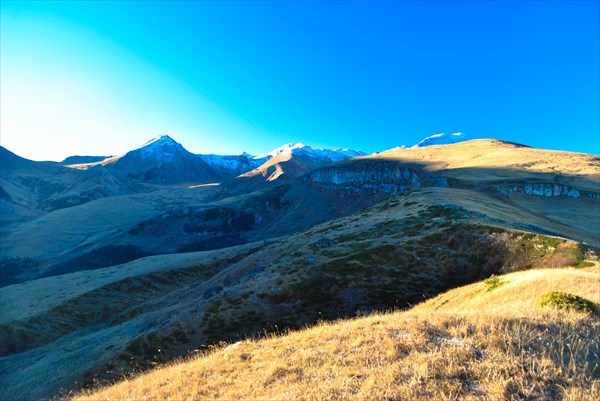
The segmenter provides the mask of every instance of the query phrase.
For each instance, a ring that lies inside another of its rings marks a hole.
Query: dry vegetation
[[[449,145],[437,146],[430,146],[423,148],[394,150],[364,157],[376,159],[391,159],[407,163],[421,164],[426,165],[428,171],[445,171],[448,177],[462,178],[472,181],[482,180],[487,181],[508,177],[512,179],[519,177],[535,177],[539,174],[553,174],[557,171],[561,171],[561,179],[570,180],[571,184],[586,189],[597,191],[599,178],[598,173],[600,169],[600,157],[590,154],[545,150],[516,145],[492,139],[481,139]]]
[[[96,257],[114,256],[115,246],[134,246],[156,255],[122,265],[43,278],[0,289],[0,399],[44,399],[64,390],[107,382],[127,374],[127,381],[98,393],[89,393],[88,399],[395,399],[599,399],[598,316],[537,308],[540,298],[551,291],[580,296],[599,304],[598,271],[587,269],[537,270],[505,275],[446,293],[406,312],[374,315],[335,323],[316,323],[412,304],[452,288],[497,274],[538,267],[584,266],[590,248],[600,249],[598,186],[600,167],[599,156],[539,150],[485,139],[461,144],[384,152],[335,165],[359,175],[373,166],[407,166],[421,178],[422,188],[383,200],[384,194],[372,196],[356,181],[357,194],[312,184],[304,178],[258,191],[254,185],[272,173],[288,177],[303,172],[301,163],[277,159],[255,179],[239,180],[233,187],[186,185],[154,188],[154,192],[108,197],[53,211],[32,221],[15,224],[0,237],[3,256],[20,269],[31,275],[23,279],[71,271],[63,266],[100,267]],[[261,340],[244,340],[143,375],[138,371],[186,355],[191,350],[223,341],[236,341],[260,333],[309,326],[313,327]],[[513,191],[507,198],[498,189],[538,183],[567,185],[582,192],[581,198],[535,196]],[[219,235],[203,237],[205,231],[223,232],[230,224],[248,245],[183,255],[174,252],[209,249],[204,244],[232,245]],[[254,230],[250,230],[250,215],[261,217]],[[48,195],[50,201],[63,199],[59,190]],[[387,184],[385,168],[378,183]],[[139,379],[128,376],[135,369]]]
[[[192,359],[173,364],[93,393],[80,396],[77,400],[94,400],[291,399],[314,400],[331,399],[375,400],[380,399],[403,400],[596,400],[600,398],[600,321],[596,315],[538,308],[535,300],[549,291],[566,291],[600,304],[600,281],[597,267],[584,269],[540,270],[512,273],[498,278],[504,283],[492,289],[482,282],[447,292],[408,311],[374,315],[332,323],[323,323],[311,328],[261,340],[248,340],[217,348]]]

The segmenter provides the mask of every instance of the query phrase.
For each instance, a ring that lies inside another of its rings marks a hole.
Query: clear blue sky
[[[71,154],[116,154],[139,146],[152,137],[167,133],[195,153],[261,153],[287,142],[299,141],[317,147],[348,147],[371,152],[414,143],[431,134],[460,131],[471,137],[493,137],[543,148],[600,153],[599,1],[519,1],[277,2],[119,2],[115,1],[19,2],[1,1],[1,144],[26,158],[59,160]]]

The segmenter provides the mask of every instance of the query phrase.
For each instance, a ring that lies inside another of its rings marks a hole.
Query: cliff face
[[[473,186],[467,181],[453,181],[455,185],[449,185],[448,180],[441,172],[431,174],[412,166],[401,166],[389,163],[366,163],[362,164],[337,165],[316,170],[307,176],[306,180],[323,188],[357,194],[380,193],[394,195],[410,190],[428,187]],[[563,184],[551,183],[530,182],[524,180],[517,182],[494,184],[499,194],[509,199],[512,193],[520,193],[532,196],[543,196],[547,197],[560,196],[575,198],[589,198],[600,201],[600,193],[581,189]]]
[[[511,194],[516,192],[534,196],[544,196],[548,197],[555,196],[565,196],[574,198],[587,197],[597,200],[600,200],[600,193],[597,193],[589,191],[584,191],[566,185],[549,183],[526,183],[522,184],[517,184],[510,186],[499,187],[498,192],[505,197],[509,198]]]
[[[313,183],[317,184],[326,188],[362,194],[370,192],[383,193],[394,195],[409,190],[421,188],[423,186],[421,177],[415,171],[408,167],[393,167],[381,165],[380,166],[359,168],[344,168],[346,167],[320,169],[309,175],[308,180]]]

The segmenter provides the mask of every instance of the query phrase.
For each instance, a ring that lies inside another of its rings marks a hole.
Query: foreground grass
[[[97,400],[280,399],[307,400],[336,399],[371,400],[385,399],[402,400],[518,400],[523,399],[556,400],[600,400],[600,320],[594,314],[540,309],[534,303],[542,294],[552,290],[566,291],[600,303],[599,277],[596,271],[560,270],[539,270],[501,276],[506,284],[489,292],[483,282],[451,291],[405,312],[378,314],[352,320],[321,324],[304,330],[262,340],[247,340],[214,350],[206,354],[168,366],[98,391],[80,396],[77,400]]]

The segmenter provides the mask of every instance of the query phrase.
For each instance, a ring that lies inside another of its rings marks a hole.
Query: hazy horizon
[[[546,149],[600,154],[599,35],[598,2],[224,2],[1,2],[1,145],[21,156],[35,160],[61,160],[72,155],[116,155],[139,147],[152,138],[166,133],[194,153],[237,154],[244,152],[259,154],[290,142],[301,142],[317,148],[349,148],[371,153],[403,145],[412,145],[431,134],[461,132],[472,138],[494,138]]]

